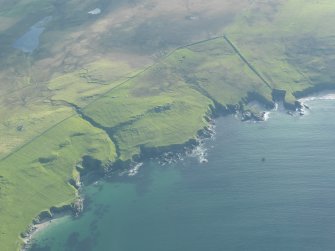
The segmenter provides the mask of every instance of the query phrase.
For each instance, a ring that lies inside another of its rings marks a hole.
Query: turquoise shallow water
[[[68,218],[57,221],[36,235],[33,251],[53,250],[142,251],[169,251],[274,250],[335,250],[335,100],[318,100],[307,102],[312,108],[305,117],[292,117],[282,112],[273,112],[266,123],[242,123],[231,117],[221,118],[217,122],[215,139],[206,143],[208,163],[202,164],[195,158],[187,158],[174,164],[162,166],[155,161],[149,161],[143,164],[138,174],[132,177],[116,177],[85,188],[86,210],[80,218],[73,220]]]

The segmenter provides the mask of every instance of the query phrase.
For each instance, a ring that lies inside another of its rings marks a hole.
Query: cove
[[[32,251],[47,250],[143,251],[154,250],[160,251],[247,250],[335,250],[335,233],[335,136],[333,132],[335,124],[335,100],[330,99],[306,100],[311,109],[303,116],[290,116],[283,112],[271,112],[269,121],[260,123],[241,122],[232,116],[217,119],[215,139],[206,141],[208,163],[201,163],[195,158],[187,157],[173,164],[162,166],[155,160],[146,161],[135,176],[117,175],[84,188],[85,211],[78,219],[67,217],[56,220],[45,229],[34,236]]]

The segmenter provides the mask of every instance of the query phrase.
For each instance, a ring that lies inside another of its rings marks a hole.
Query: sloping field
[[[0,85],[0,250],[16,250],[21,242],[19,236],[39,213],[52,207],[70,204],[76,199],[77,190],[70,184],[70,180],[79,180],[79,172],[76,167],[80,167],[85,156],[100,163],[102,168],[117,161],[126,161],[152,150],[182,145],[196,137],[199,131],[208,125],[207,119],[214,110],[243,110],[251,100],[256,99],[267,105],[273,104],[272,95],[274,90],[286,91],[285,101],[292,108],[297,98],[311,91],[334,88],[335,42],[334,22],[335,4],[329,0],[307,0],[237,1],[233,0],[187,1],[174,0],[167,2],[155,0],[121,1],[94,0],[46,1],[0,0],[0,36],[1,40]],[[13,48],[12,43],[45,15],[53,17],[41,36],[39,48],[30,54]],[[102,9],[101,15],[93,16],[87,12],[97,7]]]
[[[76,189],[69,183],[70,179],[78,180],[78,172],[74,166],[82,163],[82,157],[88,156],[101,161],[102,166],[114,162],[116,156],[115,147],[108,137],[105,132],[93,127],[79,117],[75,115],[59,123],[44,133],[9,156],[1,160],[0,165],[1,174],[0,179],[0,214],[1,250],[15,250],[20,244],[18,237],[32,222],[32,218],[36,216],[43,210],[48,210],[53,206],[60,206],[70,204],[74,201],[77,195]]]

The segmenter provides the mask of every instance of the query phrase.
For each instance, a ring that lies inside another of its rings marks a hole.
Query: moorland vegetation
[[[334,88],[335,34],[333,29],[335,4],[332,0],[280,0],[264,1],[234,0],[186,1],[132,0],[128,1],[84,0],[55,1],[51,0],[0,0],[0,172],[0,250],[18,250],[23,244],[21,233],[25,233],[34,219],[42,212],[52,213],[50,209],[73,204],[78,198],[77,185],[80,181],[80,173],[86,168],[95,168],[99,171],[154,153],[193,142],[201,131],[208,126],[211,117],[218,114],[249,111],[251,101],[258,101],[268,108],[272,107],[276,98],[281,98],[288,109],[295,109],[297,99],[314,91]],[[29,54],[12,46],[31,26],[47,16],[53,17],[41,35],[38,48]],[[103,10],[97,15],[89,15],[89,11],[97,8]],[[251,110],[255,114],[261,111]]]

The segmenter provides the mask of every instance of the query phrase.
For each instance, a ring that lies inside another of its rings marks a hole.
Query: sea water
[[[305,101],[310,108],[304,116],[292,116],[280,111],[270,113],[268,121],[259,123],[241,122],[232,116],[221,118],[216,121],[216,138],[205,141],[206,153],[201,158],[207,157],[208,163],[193,157],[187,157],[174,163],[162,166],[155,160],[145,162],[136,169],[136,175],[115,175],[109,179],[85,187],[83,194],[85,198],[85,211],[78,219],[67,218],[56,221],[35,236],[32,250],[117,251],[206,251],[239,250],[261,251],[276,250],[335,250],[335,100],[329,99]]]

